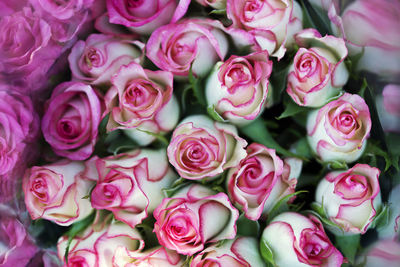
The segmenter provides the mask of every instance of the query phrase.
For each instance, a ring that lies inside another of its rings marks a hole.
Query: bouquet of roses
[[[104,267],[155,266],[289,266],[399,266],[400,180],[400,0],[131,0],[0,0],[0,267],[69,266]]]

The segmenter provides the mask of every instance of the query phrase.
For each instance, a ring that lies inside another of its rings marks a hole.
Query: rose
[[[175,24],[169,24],[161,27],[154,31],[150,37],[146,45],[146,54],[149,59],[162,70],[169,71],[178,76],[188,76],[190,68],[196,76],[204,76],[212,67],[218,59],[223,60],[227,52],[228,48],[227,40],[222,31],[223,26],[217,21],[202,19],[187,19]]]
[[[295,35],[296,42],[301,46],[294,58],[294,61],[289,70],[287,85],[286,91],[297,104],[301,106],[315,107],[319,107],[327,103],[333,97],[339,94],[342,87],[347,81],[349,75],[344,63],[344,60],[347,55],[347,49],[343,40],[329,35],[322,37],[315,29],[307,29]]]
[[[263,110],[267,103],[269,79],[272,69],[272,61],[269,60],[267,51],[263,51],[250,54],[244,57],[232,56],[225,62],[218,62],[215,66],[206,83],[206,98],[209,106],[213,106],[215,110],[222,118],[226,119],[235,124],[243,124],[248,123],[255,119]]]
[[[84,164],[80,162],[63,161],[49,165],[35,166],[27,170],[23,179],[23,189],[25,196],[25,204],[30,215],[33,220],[40,218],[49,220],[63,226],[67,226],[86,217],[92,210],[89,200],[85,198],[89,193],[93,183],[78,176],[84,169]]]
[[[268,249],[272,252],[274,261],[277,266],[320,266],[324,267],[341,266],[344,259],[340,252],[333,246],[326,234],[321,223],[316,217],[312,216],[306,217],[297,213],[291,212],[284,212],[275,217],[267,227],[263,231],[261,239],[261,251]]]
[[[226,0],[196,0],[196,2],[206,7],[209,6],[217,10],[221,10],[226,9]]]
[[[387,84],[383,89],[382,94],[378,94],[375,99],[376,106],[380,121],[382,127],[385,132],[389,132],[400,133],[400,108],[396,101],[400,96],[400,85],[392,84]]]
[[[216,194],[208,188],[197,184],[186,187],[180,190],[171,198],[164,198],[161,204],[155,210],[153,215],[156,220],[153,231],[156,233],[159,243],[168,249],[175,250],[180,254],[191,255],[203,250],[205,244],[212,243],[225,239],[231,239],[235,237],[236,233],[236,228],[235,224],[240,213],[230,204],[227,194],[221,193]],[[218,220],[213,220],[209,218],[218,218]]]
[[[111,76],[117,72],[121,66],[134,61],[141,64],[144,45],[137,41],[130,41],[126,39],[120,39],[101,34],[92,34],[84,41],[80,40],[75,43],[68,57],[69,64],[72,74],[73,79],[87,83],[98,85],[110,85]]]
[[[111,267],[115,266],[115,256],[117,249],[121,247],[126,249],[129,251],[140,251],[144,246],[144,242],[138,231],[123,223],[117,221],[109,224],[107,219],[104,225],[99,225],[96,222],[92,225],[85,229],[83,233],[79,234],[73,238],[69,247],[68,260],[64,258],[68,243],[68,236],[62,236],[59,240],[57,245],[59,258],[64,261],[64,266],[68,267],[81,266],[106,267]]]
[[[179,20],[185,14],[191,0],[152,0],[148,1],[140,0],[141,1],[131,0],[127,1],[123,0],[107,0],[107,7],[110,23],[123,25],[129,28],[133,32],[141,34],[150,34],[155,30],[161,26],[169,23],[173,23]]]
[[[151,71],[143,68],[138,64],[132,63],[122,67],[112,78],[112,86],[107,93],[105,97],[105,102],[110,115],[107,125],[107,130],[123,129],[126,134],[141,145],[147,145],[156,139],[153,136],[142,131],[146,131],[158,134],[171,131],[176,125],[179,117],[179,108],[177,100],[173,95],[173,76],[170,72],[160,71]]]
[[[311,111],[308,116],[307,123],[308,141],[311,148],[322,161],[326,162],[340,160],[347,162],[353,162],[359,158],[363,152],[366,146],[366,140],[369,136],[371,128],[371,122],[369,109],[362,97],[346,93],[339,98],[330,102],[318,110]]]
[[[246,156],[246,152],[244,148],[248,143],[238,136],[236,128],[232,125],[215,122],[203,115],[193,115],[184,119],[173,132],[172,138],[167,150],[169,161],[175,168],[182,178],[194,180],[198,180],[209,177],[210,178],[214,177],[227,169],[235,166]]]
[[[381,76],[386,79],[393,80],[398,80],[400,73],[400,34],[399,30],[400,26],[399,18],[400,14],[400,3],[396,1],[362,0],[364,1],[357,0],[347,6],[342,15],[342,19],[345,36],[350,43],[350,51],[353,54],[361,52],[359,47],[363,47],[362,55],[358,62],[357,67],[358,70],[366,70]]]
[[[0,215],[0,264],[1,267],[14,266],[23,266],[27,265],[31,258],[34,256],[38,249],[34,244],[25,227],[15,216],[11,214],[7,214],[7,211],[1,210]],[[5,208],[10,210],[10,207],[2,206],[1,209]]]
[[[354,167],[344,172],[340,171],[335,171],[328,174],[319,183],[316,190],[316,203],[324,209],[328,219],[336,224],[346,233],[350,234],[365,233],[381,207],[381,200],[379,183],[379,179],[380,170],[365,164],[356,164]]]
[[[301,30],[302,26],[302,15],[300,6],[294,0],[281,0],[269,1],[253,0],[249,1],[235,0],[227,0],[227,6],[226,10],[228,18],[233,22],[232,27],[244,29],[252,33],[255,37],[262,49],[266,49],[270,55],[280,58],[282,58],[286,51],[285,46],[289,46],[293,34]]]
[[[61,47],[51,40],[51,33],[50,26],[42,19],[32,12],[31,8],[24,8],[23,10],[14,13],[8,16],[5,16],[0,19],[0,80],[14,85],[19,85],[27,91],[37,89],[47,81],[46,73],[61,53]]]
[[[232,203],[242,208],[246,217],[252,220],[258,220],[262,214],[266,215],[274,206],[279,200],[290,194],[294,193],[301,167],[301,161],[293,158],[282,161],[276,154],[274,149],[270,149],[257,143],[253,143],[247,147],[247,156],[239,164],[228,171],[226,180],[228,192]]]
[[[240,267],[245,266],[260,267],[265,265],[258,251],[259,251],[258,243],[256,239],[252,237],[238,237],[233,240],[226,240],[220,245],[213,244],[205,249],[194,257],[190,265],[191,267],[222,266]]]
[[[102,108],[102,104],[96,92],[91,86],[78,82],[65,82],[58,85],[53,91],[51,97],[46,103],[47,107],[44,115],[42,119],[42,131],[45,139],[53,149],[55,153],[73,160],[83,160],[88,158],[93,152],[98,133],[98,128],[101,118]]]
[[[87,161],[85,170],[82,176],[86,179],[93,180],[97,182],[91,193],[91,203],[93,208],[98,209],[104,209],[113,212],[115,218],[127,224],[133,228],[145,218],[161,203],[163,194],[162,189],[170,186],[176,178],[176,175],[169,166],[165,150],[152,150],[144,149],[142,150],[137,150],[115,156],[110,156],[102,159],[95,157]]]
[[[360,257],[360,264],[366,267],[387,266],[397,266],[400,261],[400,245],[398,241],[388,239],[390,240],[380,240],[372,245],[368,250],[368,251],[364,257]]]
[[[181,258],[179,254],[172,250],[167,249],[163,247],[158,247],[145,251],[135,252],[137,251],[129,251],[123,247],[118,247],[115,254],[115,262],[114,260],[115,267],[130,267],[139,266],[156,267],[160,266],[165,267],[184,266],[184,262]]]

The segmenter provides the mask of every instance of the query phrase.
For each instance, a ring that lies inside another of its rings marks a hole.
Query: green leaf
[[[291,65],[289,62],[278,61],[273,63],[273,71],[269,80],[272,86],[272,88],[268,88],[273,91],[272,94],[272,99],[273,99],[272,103],[276,103],[280,102],[281,97],[285,90],[287,85],[287,77],[288,71]]]
[[[275,266],[275,261],[273,255],[273,253],[268,244],[263,238],[261,238],[260,245],[260,251],[261,255],[265,261],[273,266]]]
[[[297,104],[291,99],[288,101],[287,102],[284,112],[277,118],[276,119],[278,120],[289,117],[293,116],[300,113],[309,111],[311,109],[306,107],[300,106]]]
[[[290,157],[295,157],[300,158],[304,160],[306,160],[306,159],[287,150],[281,146],[275,141],[266,127],[260,117],[249,124],[241,127],[239,129],[242,133],[253,141],[264,145],[269,148],[275,149],[277,152],[285,156]]]
[[[118,138],[113,139],[107,149],[107,152],[112,153],[115,155],[122,152],[122,151],[131,150],[137,148],[138,146],[133,140],[124,135],[118,135],[117,134]]]
[[[293,193],[286,196],[281,199],[276,203],[268,214],[268,222],[269,222],[276,216],[281,213],[289,210],[287,203],[290,199],[291,198],[300,194],[304,193],[308,193],[308,191],[304,190],[300,191],[298,191]]]
[[[162,189],[163,193],[164,193],[165,197],[170,198],[178,191],[182,188],[189,184],[190,181],[181,177],[175,181],[169,188],[166,188]]]
[[[379,212],[378,211],[370,227],[373,228],[381,228],[385,227],[388,223],[390,219],[390,210],[388,205],[386,204],[384,204],[381,208]]]
[[[326,14],[326,11],[321,10],[313,8],[313,7],[309,2],[308,0],[300,0],[303,11],[304,19],[311,25],[304,25],[306,28],[306,26],[317,29],[321,34],[323,36],[329,34],[327,35],[332,35],[332,29],[331,31],[330,21]]]
[[[325,163],[328,168],[334,170],[347,170],[348,168],[347,163],[343,161],[331,161],[333,162],[329,162]]]
[[[247,218],[242,213],[236,223],[237,227],[237,233],[238,235],[247,236],[258,237],[258,234],[260,230],[260,226],[258,222],[259,221],[254,221]]]
[[[313,158],[311,149],[309,145],[306,137],[304,137],[300,139],[294,144],[294,148],[296,152],[296,154],[306,158]]]
[[[356,234],[354,235],[336,235],[335,238],[336,244],[337,246],[350,263],[353,264],[360,244],[360,234]]]
[[[220,122],[227,122],[227,120],[223,119],[219,113],[215,110],[215,106],[213,105],[207,107],[207,112],[213,120]]]
[[[380,147],[369,140],[367,143],[367,145],[364,155],[368,155],[372,157],[379,156],[385,159],[385,166],[384,171],[386,172],[392,165],[392,161],[390,156],[387,152],[380,148]]]
[[[338,234],[336,233],[344,234],[344,230],[339,226],[335,223],[330,220],[326,214],[326,213],[322,203],[322,205],[318,203],[315,202],[311,203],[311,205],[312,211],[307,211],[307,212],[312,214],[320,219],[321,221],[327,228],[329,230],[333,233]]]
[[[154,137],[158,140],[163,144],[167,146],[168,146],[169,142],[163,135],[151,132],[151,131],[144,130],[139,128],[136,128],[137,130],[148,134]]]
[[[221,9],[217,10],[213,10],[208,14],[213,15],[211,14],[220,15],[226,15],[226,9]]]

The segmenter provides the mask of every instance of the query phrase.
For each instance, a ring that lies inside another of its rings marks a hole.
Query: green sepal
[[[355,260],[355,257],[357,253],[360,243],[360,234],[356,234],[352,235],[336,235],[335,238],[335,244],[340,250],[350,263],[353,264]]]

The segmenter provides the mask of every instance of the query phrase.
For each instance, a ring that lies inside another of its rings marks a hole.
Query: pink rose
[[[175,24],[169,24],[159,28],[153,32],[148,41],[146,47],[146,54],[149,59],[162,70],[169,71],[178,76],[187,76],[191,67],[194,74],[200,76],[204,76],[218,60],[223,60],[228,51],[228,43],[222,29],[224,27],[217,21],[202,19],[187,19]]]
[[[156,221],[154,225],[154,230],[161,245],[169,249],[174,250],[181,254],[188,255],[192,255],[204,249],[204,244],[213,243],[225,239],[231,239],[235,237],[236,233],[236,227],[235,223],[239,216],[239,213],[230,203],[227,195],[223,193],[216,194],[211,190],[206,187],[196,184],[186,187],[180,190],[171,198],[165,198],[162,202],[155,210],[153,214]],[[213,220],[209,218],[218,218],[218,220]]]
[[[360,257],[360,261],[365,267],[388,266],[392,266],[394,267],[399,265],[400,259],[400,245],[399,241],[393,240],[380,240],[372,245],[369,249],[365,257]]]
[[[268,52],[264,51],[250,54],[244,57],[232,56],[225,62],[218,62],[209,77],[206,83],[206,96],[208,105],[213,107],[224,119],[236,124],[243,124],[248,123],[255,119],[264,109],[267,104],[267,97],[269,93],[268,87],[269,85],[269,79],[272,69],[272,61],[269,60]]]
[[[226,0],[196,0],[196,2],[204,6],[209,6],[215,9],[220,10],[226,9]]]
[[[207,177],[211,179],[229,168],[234,167],[246,156],[245,146],[248,145],[246,141],[238,136],[236,128],[232,125],[216,122],[214,122],[205,115],[193,115],[184,119],[173,132],[171,141],[167,149],[169,161],[175,168],[182,178],[194,180],[199,180]]]
[[[258,242],[255,238],[251,237],[246,237],[242,236],[231,240],[226,240],[221,244],[214,244],[208,247],[194,257],[190,264],[191,267],[223,266],[238,267],[261,267],[265,265],[259,253],[259,247]]]
[[[96,267],[114,267],[116,259],[115,257],[117,249],[122,247],[130,251],[138,251],[144,248],[144,242],[138,231],[123,223],[117,221],[110,224],[100,225],[95,224],[90,226],[82,233],[74,237],[69,248],[68,259],[68,264],[64,257],[68,242],[68,237],[64,236],[59,239],[57,247],[59,256],[64,262],[65,267],[85,266]]]
[[[400,96],[400,85],[392,84],[387,84],[383,89],[382,95],[378,95],[375,100],[376,100],[376,107],[378,112],[381,125],[385,132],[391,132],[400,133],[400,106],[397,100]]]
[[[42,131],[45,139],[51,146],[56,154],[66,157],[73,160],[83,160],[88,158],[93,152],[98,133],[98,127],[101,119],[102,111],[102,104],[96,92],[91,86],[78,82],[65,82],[58,85],[52,93],[51,97],[46,103],[47,107],[44,115],[42,119]]]
[[[179,106],[177,101],[173,94],[173,76],[170,72],[160,71],[153,71],[144,69],[138,64],[134,62],[128,65],[122,66],[120,70],[112,77],[112,86],[108,91],[105,97],[106,108],[110,115],[107,125],[107,130],[123,129],[124,133],[141,145],[147,145],[156,139],[155,137],[144,132],[146,131],[158,134],[169,132],[176,126],[179,115]]]
[[[177,177],[168,164],[165,150],[137,150],[129,153],[112,156],[102,159],[95,157],[86,162],[86,168],[81,177],[98,182],[91,192],[91,203],[93,208],[98,209],[104,209],[113,212],[115,218],[127,224],[133,228],[145,218],[161,203],[163,196],[162,188],[167,188],[172,184]]]
[[[315,107],[319,107],[329,102],[330,98],[338,95],[343,87],[346,83],[349,75],[344,63],[344,60],[347,55],[347,49],[343,40],[333,36],[329,36],[322,37],[315,29],[307,29],[295,35],[296,42],[301,46],[294,58],[294,61],[289,70],[286,91],[297,104],[301,106]]]
[[[46,82],[48,77],[45,75],[51,66],[61,53],[61,46],[51,40],[51,30],[49,25],[42,19],[33,13],[31,9],[26,7],[21,11],[12,14],[8,16],[1,17],[0,22],[0,81],[23,87],[27,93],[31,90],[37,89]]]
[[[252,33],[255,37],[259,46],[264,50],[267,50],[271,56],[282,58],[286,50],[285,46],[288,47],[292,41],[292,35],[302,29],[302,14],[301,9],[298,3],[292,0],[277,0],[271,1],[253,0],[249,1],[235,0],[227,0],[227,7],[226,9],[228,18],[233,22],[232,27],[244,29]]]
[[[128,64],[133,61],[141,64],[144,45],[137,41],[132,41],[125,39],[120,39],[101,34],[92,34],[84,41],[80,40],[75,43],[68,57],[69,64],[72,74],[73,79],[76,80],[96,85],[100,85],[104,84],[109,85],[111,82],[111,76],[117,72],[122,65]]]
[[[54,164],[41,166],[35,166],[27,170],[23,179],[23,189],[25,196],[25,204],[30,215],[33,220],[41,218],[49,220],[60,225],[67,226],[88,216],[92,211],[90,201],[84,197],[88,195],[93,185],[90,181],[82,179],[79,175],[84,169],[84,164],[81,162],[62,161]]]
[[[293,158],[282,161],[276,154],[274,149],[270,149],[257,143],[253,143],[247,147],[247,156],[235,167],[228,170],[227,177],[227,188],[232,203],[242,208],[246,217],[252,220],[258,220],[262,214],[266,215],[279,200],[288,195],[294,193],[301,167],[301,161]]]
[[[389,84],[384,87],[382,94],[383,96],[383,102],[385,109],[388,113],[392,114],[398,117],[400,117],[400,106],[398,102],[395,100],[400,98],[400,85]]]
[[[364,234],[367,230],[370,224],[381,207],[381,201],[379,181],[380,170],[365,164],[356,164],[354,167],[344,172],[340,171],[332,172],[326,175],[324,179],[318,184],[316,191],[316,201],[325,211],[328,218],[342,229],[345,233],[352,234]]]
[[[306,217],[297,213],[291,212],[287,212],[277,215],[272,221],[263,231],[261,239],[261,251],[266,245],[272,252],[274,261],[277,266],[312,266],[331,267],[335,266],[339,267],[343,264],[344,259],[340,252],[332,244],[326,234],[321,223],[316,217],[312,216]]]
[[[346,39],[350,42],[350,50],[353,54],[361,52],[361,47],[363,47],[362,56],[358,62],[357,67],[358,70],[367,70],[390,80],[398,80],[400,73],[400,23],[399,19],[400,13],[400,2],[393,0],[389,1],[369,0],[357,0],[347,6],[342,15],[342,20]]]
[[[348,163],[353,162],[359,158],[363,152],[366,146],[366,140],[369,136],[371,128],[371,121],[369,108],[362,97],[346,93],[339,98],[330,102],[318,110],[309,112],[307,123],[308,141],[311,148],[322,161],[326,162],[340,160]]]
[[[136,266],[157,267],[161,266],[165,267],[184,266],[184,262],[179,254],[172,250],[167,249],[163,247],[156,247],[149,250],[137,252],[138,251],[129,251],[124,247],[119,246],[117,249],[115,255],[115,262],[114,260],[115,267],[132,267]]]
[[[107,7],[110,23],[123,25],[129,28],[133,32],[141,34],[150,34],[155,30],[161,26],[169,23],[173,23],[179,20],[183,16],[184,16],[190,3],[190,0],[144,0],[136,1],[114,0],[107,0]]]
[[[25,227],[17,218],[0,213],[0,267],[19,266],[26,266],[33,256],[34,256],[38,249],[34,244]]]

